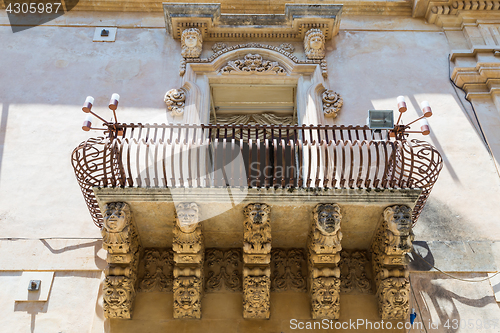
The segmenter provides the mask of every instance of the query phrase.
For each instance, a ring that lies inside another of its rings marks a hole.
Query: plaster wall
[[[179,87],[180,45],[167,34],[158,17],[150,16],[142,20],[133,15],[125,17],[101,14],[99,20],[70,16],[49,26],[37,27],[15,34],[4,24],[0,26],[1,47],[0,114],[0,280],[5,287],[0,290],[0,325],[10,332],[56,332],[101,332],[103,327],[121,332],[124,327],[145,327],[148,318],[155,318],[149,331],[164,330],[169,322],[186,331],[197,331],[200,325],[209,325],[208,331],[232,331],[236,324],[241,330],[287,332],[286,324],[293,313],[308,319],[306,295],[273,295],[272,320],[265,323],[244,321],[241,317],[239,294],[230,294],[226,297],[207,295],[203,302],[204,319],[200,322],[172,321],[168,295],[139,295],[133,321],[112,321],[105,324],[97,302],[104,257],[97,242],[100,238],[99,230],[92,223],[73,173],[69,155],[78,143],[99,133],[86,133],[80,130],[84,116],[80,106],[88,94],[95,97],[94,110],[108,118],[112,115],[106,106],[113,92],[121,94],[118,118],[121,122],[168,122],[163,96],[168,89]],[[492,241],[500,241],[500,229],[497,222],[500,211],[500,181],[492,160],[469,120],[449,82],[447,57],[449,50],[447,35],[418,20],[394,19],[392,26],[374,18],[351,17],[342,25],[339,35],[327,42],[328,86],[343,96],[344,105],[335,124],[364,124],[367,109],[395,109],[397,95],[406,95],[409,109],[404,115],[405,122],[415,119],[420,101],[428,100],[435,112],[430,121],[432,134],[427,138],[443,155],[445,166],[415,229],[418,241],[449,242],[451,249],[459,249],[471,240],[481,242],[486,250]],[[56,271],[48,302],[30,303],[15,302],[13,294],[22,271]],[[119,29],[115,43],[93,43],[94,26],[104,21],[128,26]],[[477,260],[490,260],[480,271],[497,271],[493,257],[499,252],[485,250],[485,256],[465,256],[464,267]],[[342,299],[343,318],[354,318],[357,308],[346,298]],[[357,299],[355,303],[367,308],[365,313],[376,318],[375,301]],[[463,296],[471,307],[483,308],[473,293]],[[452,258],[436,258],[435,265],[445,269]],[[465,318],[476,313],[464,306],[457,310]],[[227,311],[209,312],[226,304],[235,304]],[[499,309],[488,303],[488,314],[498,315]],[[301,44],[296,42],[297,54],[301,55]],[[216,319],[220,313],[226,314],[228,318]],[[417,293],[426,286],[415,286]]]

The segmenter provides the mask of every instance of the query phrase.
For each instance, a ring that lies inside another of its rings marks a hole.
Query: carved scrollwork
[[[263,275],[258,276],[246,276],[244,279],[244,297],[243,302],[244,318],[251,319],[268,319],[270,315],[270,280],[269,276]]]
[[[173,276],[173,251],[170,249],[146,249],[144,252],[144,257],[142,261],[144,268],[144,274],[139,283],[138,291],[143,292],[151,292],[155,291],[164,292],[172,292]]]
[[[263,57],[259,54],[250,54],[245,55],[243,59],[238,59],[233,61],[229,61],[226,66],[222,67],[219,72],[223,74],[228,74],[233,72],[238,73],[250,74],[254,73],[267,74],[280,74],[285,75],[286,71],[284,67],[277,62],[263,59]]]
[[[219,42],[215,43],[212,47],[212,51],[216,53],[217,52],[218,52],[227,48],[227,44],[226,44],[222,42]]]
[[[340,290],[345,293],[353,291],[355,289],[363,293],[372,293],[372,285],[371,281],[367,275],[366,265],[368,262],[364,251],[359,251],[349,252],[343,251],[341,254],[341,259],[339,263],[341,274],[341,281]]]
[[[303,249],[292,249],[288,250],[280,249],[273,249],[271,253],[272,270],[271,277],[271,291],[276,292],[291,290],[293,291],[306,292],[307,287],[306,278],[306,273],[307,263]]]
[[[225,251],[217,249],[208,249],[206,252],[206,259],[205,263],[206,271],[206,279],[205,288],[207,292],[211,292],[223,290],[236,291],[242,291],[242,257],[240,249],[230,249]]]
[[[323,110],[325,117],[330,117],[334,118],[337,117],[338,113],[342,107],[343,105],[343,100],[339,94],[331,90],[327,90],[322,94]]]
[[[170,90],[165,94],[164,101],[167,106],[167,110],[171,112],[172,116],[178,116],[183,114],[184,110],[185,102],[186,98],[186,94],[184,89],[180,88],[181,89],[172,89]]]

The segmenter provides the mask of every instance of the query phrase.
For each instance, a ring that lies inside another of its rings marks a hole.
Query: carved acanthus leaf
[[[273,249],[271,253],[272,266],[271,281],[271,291],[278,292],[291,290],[293,291],[306,292],[307,285],[306,280],[306,273],[307,263],[303,249],[291,249],[287,250],[281,249]]]
[[[356,289],[363,293],[372,293],[372,284],[367,274],[366,266],[368,262],[365,251],[357,251],[351,252],[343,251],[341,254],[341,259],[339,263],[341,271],[341,292],[350,292]]]
[[[155,291],[164,292],[172,292],[173,276],[173,251],[170,249],[145,249],[144,253],[144,257],[141,264],[143,264],[144,274],[140,281],[138,290],[142,292],[151,292]]]
[[[206,279],[205,288],[207,292],[211,292],[223,290],[240,291],[242,290],[242,270],[241,249],[230,249],[225,251],[217,249],[208,249],[206,252],[206,259],[205,263]]]
[[[224,74],[228,74],[233,72],[237,73],[250,74],[254,73],[267,74],[277,74],[286,75],[286,71],[284,67],[277,62],[263,59],[263,57],[259,54],[250,54],[245,55],[243,59],[233,60],[235,61],[229,61],[225,66],[220,69],[220,73]]]
[[[323,106],[323,110],[325,117],[330,117],[334,118],[337,117],[338,113],[342,107],[343,105],[343,100],[339,94],[331,90],[326,90],[322,95]]]

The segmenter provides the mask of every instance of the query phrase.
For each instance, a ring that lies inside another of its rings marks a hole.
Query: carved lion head
[[[245,207],[244,212],[245,217],[246,217],[255,224],[264,224],[268,222],[268,220],[270,212],[270,208],[268,205],[264,204],[250,204]]]

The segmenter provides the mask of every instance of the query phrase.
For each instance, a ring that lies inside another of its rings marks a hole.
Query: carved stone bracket
[[[309,279],[311,306],[311,315],[313,319],[338,319],[340,311],[339,295],[340,293],[340,269],[338,265],[340,257],[342,234],[340,230],[341,226],[341,214],[339,205],[335,204],[318,204],[313,211],[312,227],[308,240],[309,270]]]
[[[270,208],[267,204],[254,203],[246,206],[244,210],[245,219],[244,224],[244,231],[243,260],[244,264],[243,275],[243,317],[247,319],[268,319],[270,316],[270,290],[271,284],[270,275],[271,243]]]
[[[186,91],[182,88],[178,89],[172,89],[166,92],[164,99],[164,101],[167,106],[167,110],[171,112],[172,116],[178,116],[183,114],[184,110],[185,103],[186,97]],[[185,63],[184,68],[185,70]]]
[[[284,67],[275,61],[271,61],[263,59],[262,55],[256,54],[250,54],[245,55],[243,59],[238,59],[233,61],[229,61],[226,65],[221,68],[219,72],[223,74],[229,74],[233,72],[237,73],[252,74],[258,73],[261,74],[278,74],[285,75],[286,71]]]
[[[310,29],[305,33],[304,40],[304,48],[305,54],[308,59],[323,59],[325,56],[325,37],[323,33],[320,29]]]
[[[325,117],[329,117],[333,118],[337,117],[338,113],[342,107],[343,105],[343,100],[339,94],[331,90],[327,90],[323,92],[322,96],[323,106],[323,110]]]
[[[202,34],[198,28],[189,28],[184,30],[183,31],[181,37],[181,53],[182,57],[187,58],[197,58],[201,55],[202,49]]]
[[[128,204],[120,202],[107,203],[104,210],[104,222],[101,232],[103,239],[103,248],[108,252],[107,259],[108,265],[105,270],[105,278],[103,290],[104,295],[103,297],[104,301],[103,306],[106,318],[111,318],[130,319],[132,315],[133,302],[135,297],[136,292],[135,288],[137,279],[138,261],[140,247],[137,233],[132,222],[132,213]]]
[[[407,255],[411,250],[414,237],[412,230],[412,209],[404,205],[396,205],[388,207],[384,210],[384,220],[373,241],[372,246],[372,258],[379,303],[379,311],[382,319],[399,319],[401,320],[407,318],[409,311],[409,283],[408,260]]]
[[[173,243],[172,247],[174,254],[174,262],[175,264],[173,273],[174,277],[173,287],[174,299],[174,319],[185,318],[201,319],[201,301],[203,289],[204,240],[199,219],[199,209],[197,203],[181,203],[176,206],[176,219],[174,227]]]
[[[205,270],[206,274],[205,283],[205,288],[206,292],[225,291],[242,291],[242,258],[241,249],[233,249],[225,250],[213,249],[207,249],[206,253]]]

